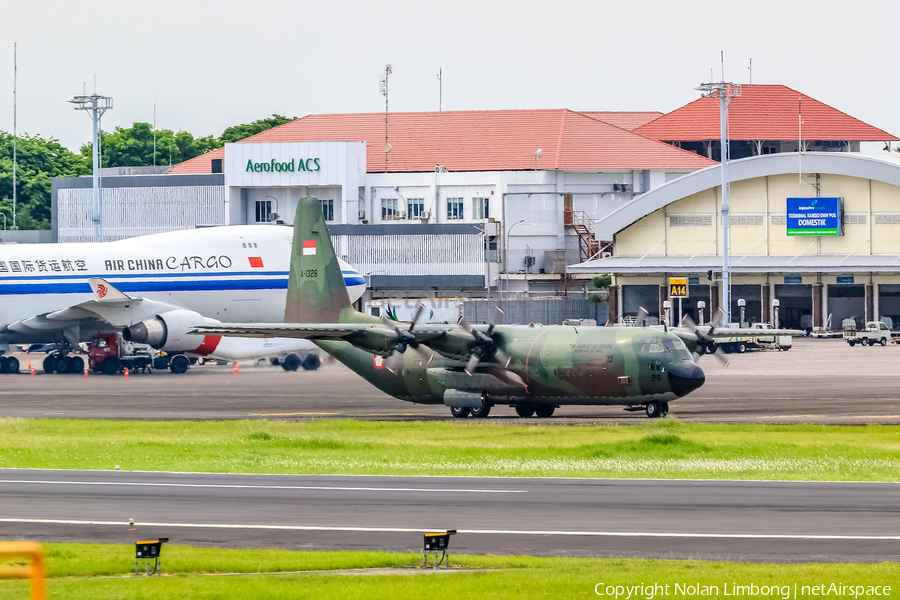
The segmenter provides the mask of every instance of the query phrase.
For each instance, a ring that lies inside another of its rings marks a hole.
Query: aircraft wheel
[[[553,415],[555,411],[555,407],[551,405],[541,405],[537,407],[535,411],[538,418],[548,418]]]
[[[43,363],[43,371],[48,374],[54,372],[54,361],[52,357],[48,355],[48,356],[44,358]]]
[[[84,369],[84,361],[81,357],[77,356],[72,356],[67,359],[67,371],[70,373],[82,373]]]
[[[669,408],[669,406],[667,402],[661,402],[660,407],[662,417],[663,416],[667,416]]]
[[[880,343],[881,343],[882,346],[886,346],[887,344],[887,340],[886,338],[882,338]]]
[[[479,408],[474,408],[470,409],[471,416],[475,418],[487,418],[491,410],[491,406],[487,404]]]
[[[189,364],[188,358],[182,355],[178,355],[173,357],[170,363],[170,371],[174,374],[183,374],[188,370]]]
[[[68,361],[66,357],[61,356],[57,355],[53,360],[54,370],[58,373],[63,374],[68,372]]]
[[[301,364],[301,360],[299,356],[295,354],[290,354],[284,358],[281,365],[285,371],[295,371],[299,368]]]
[[[470,409],[466,407],[450,407],[451,413],[454,418],[464,418],[468,417],[470,413]]]
[[[535,408],[532,406],[522,405],[524,406],[516,406],[515,409],[516,412],[519,417],[526,418],[533,416],[535,412]]]
[[[737,345],[737,352],[740,353],[745,353],[747,350],[747,344],[742,342]]]
[[[318,369],[321,364],[321,358],[316,354],[310,353],[303,359],[301,365],[304,370],[309,371],[314,371]]]
[[[4,374],[7,373],[7,357],[0,356],[0,374]]]
[[[113,357],[107,357],[102,364],[102,373],[106,375],[114,375],[118,372],[119,366],[119,360]]]
[[[661,407],[659,401],[652,401],[646,405],[646,413],[648,418],[659,418],[661,411]]]
[[[3,371],[10,374],[18,374],[20,369],[20,363],[18,359],[14,356],[6,357],[5,363],[5,367]]]

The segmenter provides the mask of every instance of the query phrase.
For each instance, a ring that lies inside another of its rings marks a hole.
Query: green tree
[[[599,303],[606,301],[608,295],[603,292],[607,292],[612,282],[611,274],[602,274],[602,275],[592,278],[589,290],[589,297],[592,302]]]
[[[261,119],[248,124],[243,124],[229,127],[225,129],[219,140],[224,143],[233,143],[274,127],[282,125],[296,119],[297,117],[289,118],[281,115],[273,114],[271,118]]]
[[[16,145],[17,164],[16,173],[16,191],[17,195],[16,222],[20,229],[50,229],[52,177],[71,177],[89,174],[91,169],[89,161],[65,148],[56,139],[24,134],[18,137]],[[12,226],[13,135],[0,130],[0,213],[7,215],[8,225]]]
[[[154,130],[149,123],[137,122],[129,128],[116,127],[113,132],[101,132],[101,167],[168,165],[175,164],[193,158],[214,148],[221,147],[222,142],[211,136],[196,139],[189,133],[181,131],[176,133],[167,129]],[[81,155],[90,163],[91,159],[92,143],[81,146]]]

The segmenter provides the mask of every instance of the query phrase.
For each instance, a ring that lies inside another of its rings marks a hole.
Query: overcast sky
[[[900,41],[895,34],[900,10],[899,0],[757,0],[740,2],[651,0],[599,1],[405,1],[157,0],[153,2],[34,0],[3,4],[4,31],[0,48],[0,129],[12,132],[13,42],[18,41],[18,131],[55,137],[73,151],[90,139],[90,119],[66,102],[87,84],[90,94],[96,74],[98,92],[114,98],[115,107],[103,119],[104,130],[152,119],[155,95],[157,127],[218,136],[226,126],[252,121],[275,113],[292,116],[320,113],[369,112],[385,110],[378,83],[388,62],[394,67],[390,85],[390,111],[438,110],[438,69],[443,69],[443,110],[566,108],[577,110],[672,110],[697,98],[696,85],[720,76],[719,51],[725,51],[725,79],[747,84],[751,57],[754,83],[783,83],[895,135],[900,135]]]

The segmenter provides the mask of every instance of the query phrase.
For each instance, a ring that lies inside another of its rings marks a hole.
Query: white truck
[[[765,335],[765,330],[774,329],[773,325],[766,323],[753,323],[749,329],[759,330],[761,335],[743,336],[739,336],[717,339],[715,343],[727,353],[735,352],[738,353],[743,353],[749,350],[763,350],[761,349],[788,351],[792,346],[792,336],[788,335],[784,336]],[[727,329],[719,329],[716,334],[723,334],[727,333]]]
[[[857,344],[864,346],[868,345],[873,346],[877,344],[884,346],[891,340],[891,331],[885,322],[878,321],[867,321],[864,329],[858,330],[854,319],[846,319],[842,322],[843,334],[843,338],[851,347]]]

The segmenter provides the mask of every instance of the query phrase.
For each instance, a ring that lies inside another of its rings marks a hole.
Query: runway
[[[0,376],[0,417],[154,420],[215,419],[284,419],[449,420],[447,407],[410,404],[385,395],[340,364],[325,364],[319,371],[287,373],[278,367],[241,367],[236,376],[232,366],[195,366],[179,377],[166,372],[133,375],[126,380],[119,376],[44,375],[39,368],[43,355],[20,356],[24,373],[31,358],[37,375]],[[900,377],[895,366],[900,362],[900,345],[850,348],[844,341],[795,338],[795,347],[788,352],[758,352],[729,356],[731,363],[727,369],[712,357],[702,357],[699,362],[707,374],[704,387],[671,404],[670,413],[685,421],[721,423],[789,423],[806,422],[839,424],[900,423]],[[644,422],[645,414],[624,412],[621,407],[561,407],[545,424],[625,423]],[[496,421],[522,422],[510,407],[497,406],[489,418]]]
[[[900,483],[862,483],[456,478],[365,476],[294,476],[19,470],[0,470],[0,527],[6,540],[25,536],[30,540],[123,543],[160,536],[169,537],[173,543],[203,546],[303,549],[420,551],[423,532],[456,529],[460,532],[451,541],[452,552],[567,556],[693,558],[754,562],[876,562],[900,560],[900,507],[896,504]],[[135,519],[135,530],[129,530],[128,519]]]

